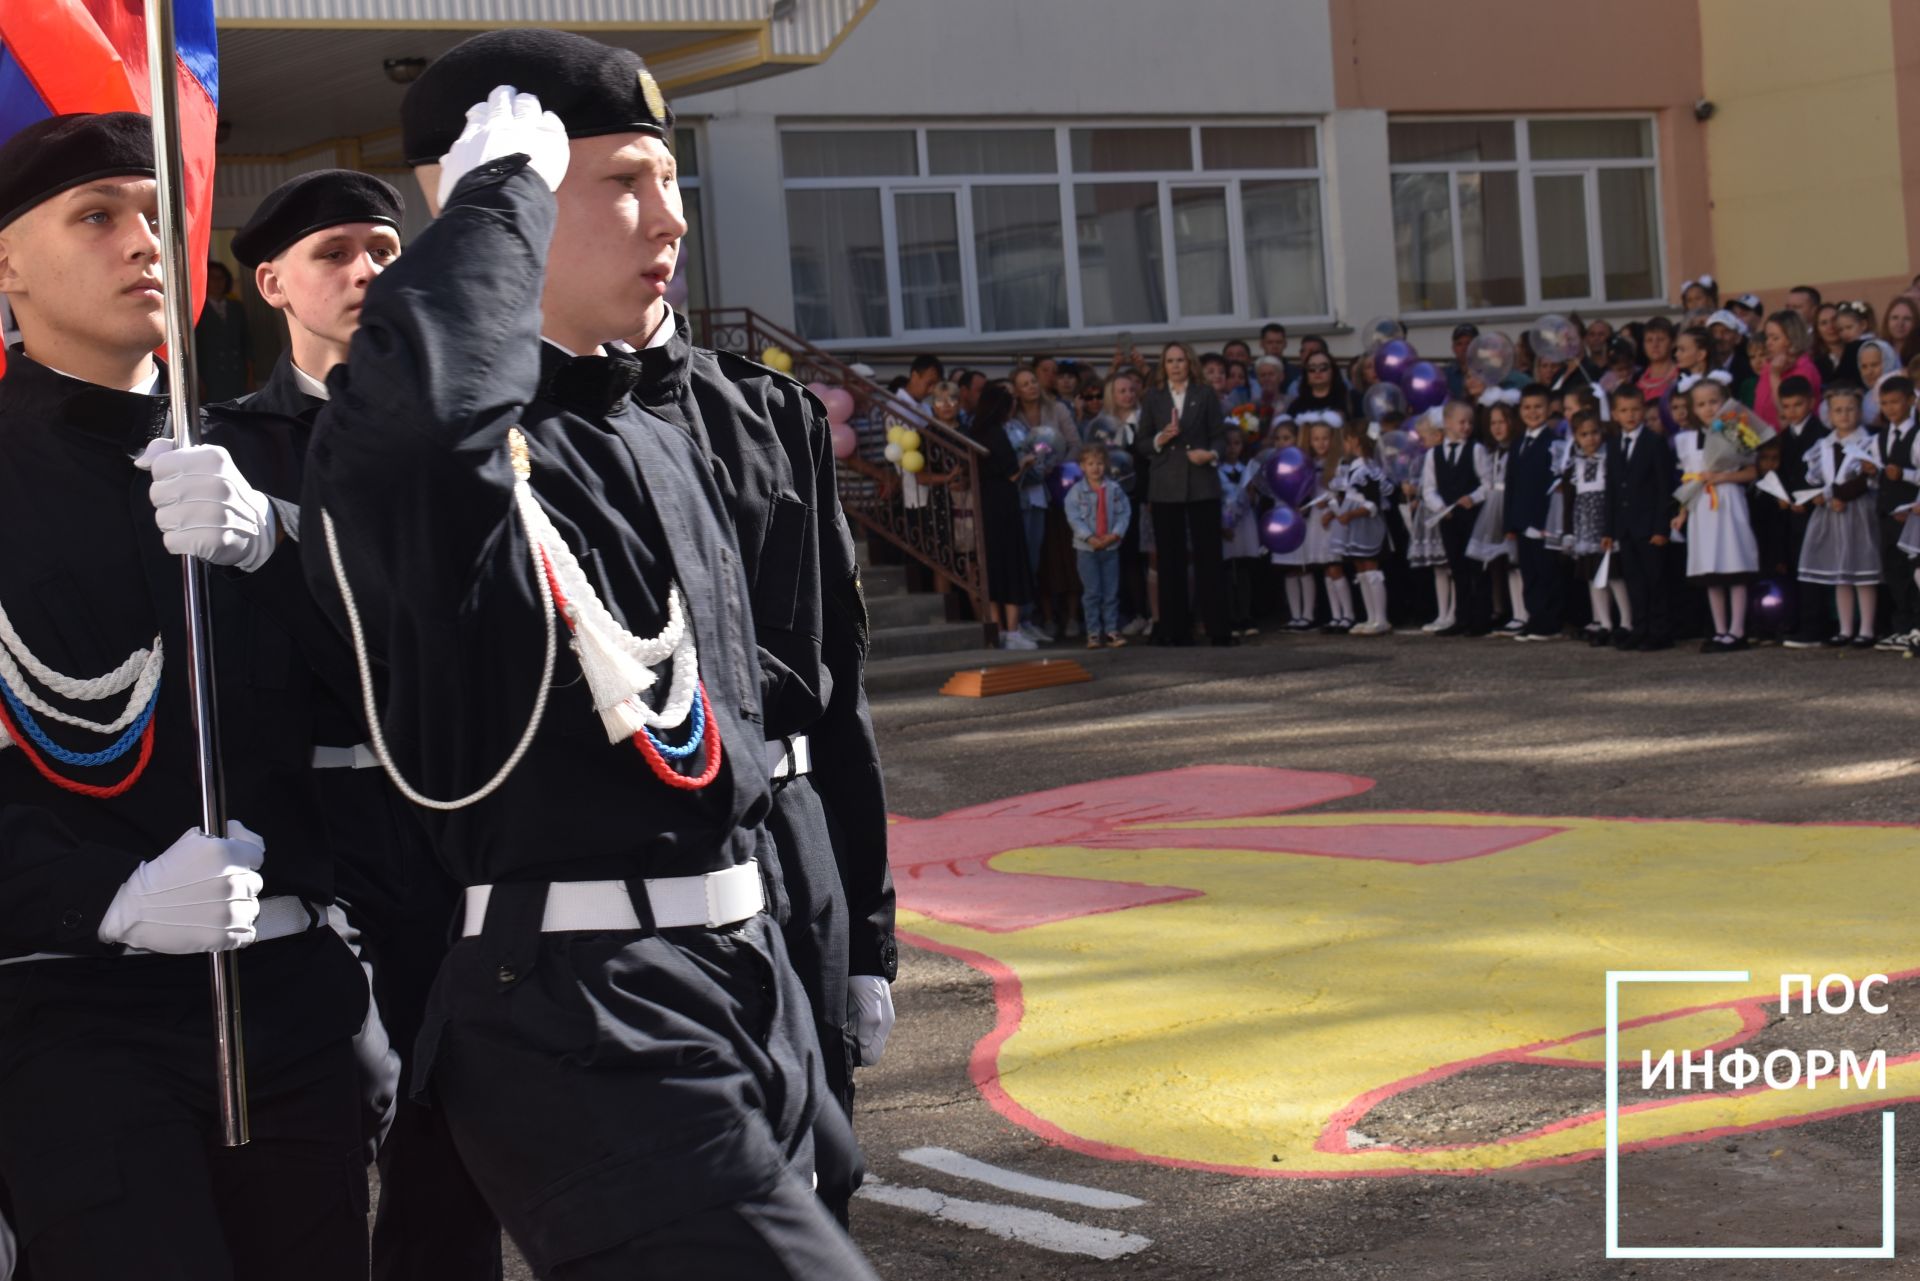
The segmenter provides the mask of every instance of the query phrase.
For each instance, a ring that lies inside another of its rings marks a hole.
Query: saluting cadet
[[[352,1278],[366,1269],[365,1192],[352,1038],[367,1013],[367,981],[325,918],[334,880],[311,777],[313,674],[302,646],[325,622],[315,610],[294,555],[274,555],[279,529],[270,504],[218,446],[172,451],[156,349],[165,337],[150,121],[142,114],[58,115],[25,128],[0,149],[0,287],[20,330],[0,390],[0,624],[0,1163],[27,1269],[37,1281]],[[188,702],[180,553],[213,561],[209,591],[227,791],[235,818],[225,836],[202,833]],[[219,1145],[207,953],[240,947],[252,1143],[232,1150]]]
[[[350,927],[345,933],[370,971],[377,1013],[360,1042],[371,1127],[378,1142],[380,1199],[373,1230],[374,1281],[488,1281],[502,1274],[499,1225],[463,1167],[443,1117],[399,1090],[424,1013],[427,994],[446,948],[456,889],[435,861],[424,827],[411,805],[390,786],[365,740],[364,717],[348,674],[347,698],[319,704],[313,760],[326,828],[338,860],[339,906]],[[234,256],[251,273],[260,295],[287,318],[289,344],[263,387],[244,398],[206,409],[207,441],[225,445],[259,476],[287,528],[297,530],[303,466],[314,421],[328,397],[325,379],[344,359],[370,284],[401,253],[402,196],[381,178],[332,168],[298,175],[267,196],[233,240]],[[342,645],[342,672],[352,662]]]
[[[830,1089],[851,1122],[854,1066],[878,1062],[895,1017],[889,988],[897,969],[893,888],[888,867],[884,784],[864,689],[867,618],[850,531],[840,509],[826,410],[799,382],[740,356],[693,347],[686,324],[661,297],[634,343],[643,373],[635,395],[648,410],[688,429],[711,450],[721,469],[722,494],[736,529],[758,647],[762,710],[774,793],[769,819],[789,908],[784,935],[813,1010]],[[819,1155],[820,1193],[844,1224],[859,1170],[823,1143]],[[676,252],[685,227],[678,187],[668,183],[647,186],[635,198],[666,207],[649,222]],[[522,85],[541,95],[546,86]]]
[[[437,850],[465,892],[459,932],[431,997],[416,1076],[446,1113],[469,1170],[541,1277],[870,1277],[872,1273],[810,1189],[812,1129],[826,1090],[809,1008],[766,905],[762,867],[769,796],[756,650],[735,541],[709,467],[689,436],[633,402],[638,363],[605,347],[640,328],[671,275],[636,190],[672,180],[660,93],[634,54],[549,30],[477,36],[436,61],[407,95],[405,146],[440,216],[371,287],[346,367],[333,373],[308,462],[303,550],[319,592],[336,597],[358,647],[383,659],[387,683],[372,742],[402,789],[433,812]],[[546,105],[509,87],[520,78],[561,87]]]

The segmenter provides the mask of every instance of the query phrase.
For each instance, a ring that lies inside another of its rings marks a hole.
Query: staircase
[[[909,592],[903,565],[870,565],[866,540],[857,542],[857,553],[869,621],[869,662],[978,649],[983,644],[984,632],[980,623],[946,621],[944,599],[937,594]]]
[[[792,375],[803,382],[842,388],[854,396],[861,447],[856,459],[836,466],[842,508],[859,539],[863,567],[867,540],[879,539],[956,587],[971,600],[976,618],[987,617],[983,532],[973,514],[979,512],[978,469],[986,451],[967,436],[928,419],[917,407],[900,404],[887,391],[831,355],[748,308],[695,310],[689,314],[696,344],[757,359],[767,346],[783,348],[793,359]],[[872,659],[971,650],[991,643],[991,630],[982,624],[947,622],[945,598],[937,594],[909,593],[901,566],[879,566],[863,571],[872,625]],[[906,511],[897,492],[885,493],[876,476],[889,483],[897,474],[881,456],[889,421],[916,429],[930,474],[958,476],[958,484],[929,486],[924,506]]]

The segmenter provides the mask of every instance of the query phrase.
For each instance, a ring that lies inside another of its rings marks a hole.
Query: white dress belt
[[[261,899],[256,925],[255,944],[266,942],[304,932],[317,923],[328,921],[327,909],[319,905],[311,905],[297,896],[281,895]],[[74,954],[50,952],[0,959],[0,966],[52,959],[87,959]],[[148,950],[128,947],[118,954],[124,956],[152,955]]]
[[[808,774],[812,768],[809,736],[797,733],[782,740],[770,740],[770,746],[777,745],[782,749],[772,769],[769,777],[775,781]]]
[[[656,929],[699,927],[713,929],[750,919],[766,907],[758,861],[752,861],[705,875],[645,879],[644,884],[652,909]],[[542,933],[578,931],[624,932],[643,928],[625,881],[557,881],[549,884],[541,926]],[[462,938],[481,934],[493,885],[480,885],[466,888]]]

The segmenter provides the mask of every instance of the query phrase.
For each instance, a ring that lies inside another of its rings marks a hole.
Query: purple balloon
[[[1067,494],[1082,477],[1082,470],[1076,462],[1067,461],[1047,475],[1047,483],[1050,499],[1054,505],[1063,504]]]
[[[1271,452],[1265,460],[1265,480],[1269,490],[1280,503],[1296,506],[1310,494],[1313,482],[1313,472],[1303,452],[1298,447],[1288,446]]]
[[[1419,361],[1407,369],[1401,385],[1407,397],[1409,414],[1419,414],[1445,403],[1449,393],[1445,377],[1431,362]]]
[[[1260,534],[1262,543],[1268,551],[1274,554],[1285,554],[1297,550],[1304,542],[1307,531],[1306,521],[1293,506],[1283,502],[1276,505],[1267,512],[1262,522]]]
[[[1748,610],[1750,630],[1762,632],[1780,632],[1790,624],[1794,611],[1794,599],[1791,586],[1779,580],[1761,579],[1750,585]]]
[[[1412,346],[1403,339],[1397,339],[1380,345],[1374,356],[1374,370],[1379,380],[1401,384],[1408,370],[1418,359],[1417,354]]]

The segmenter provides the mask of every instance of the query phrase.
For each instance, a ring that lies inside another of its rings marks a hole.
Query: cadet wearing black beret
[[[308,235],[332,227],[357,223],[377,223],[399,229],[405,208],[400,192],[379,178],[352,170],[327,169],[301,175],[278,187],[263,202],[232,241],[235,256],[248,270],[271,260]]]
[[[675,118],[660,89],[638,54],[565,31],[525,28],[489,32],[470,38],[433,62],[408,91],[402,105],[402,152],[409,165],[437,164],[462,133],[467,110],[503,84],[537,96],[543,108],[556,114],[572,139],[633,132],[669,139]]]
[[[155,177],[150,118],[140,113],[117,112],[97,114],[70,114],[46,118],[19,131],[0,148],[0,211],[0,230],[47,199],[88,182],[111,177]]]

